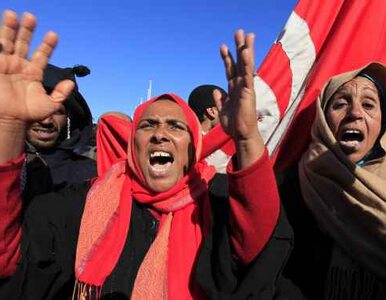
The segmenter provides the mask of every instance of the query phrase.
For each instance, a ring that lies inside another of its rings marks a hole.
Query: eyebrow
[[[180,119],[171,118],[167,118],[160,120],[157,118],[147,117],[149,118],[139,120],[138,123],[139,124],[141,124],[143,122],[149,122],[155,124],[153,123],[159,124],[157,123],[177,124],[175,123],[181,124],[188,128],[189,128],[189,125],[184,121]]]

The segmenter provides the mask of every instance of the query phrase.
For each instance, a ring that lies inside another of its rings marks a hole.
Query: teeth
[[[54,132],[55,131],[43,130],[38,130],[35,132],[40,133],[49,133],[49,134]]]
[[[161,151],[155,151],[157,152],[152,152],[150,155],[151,158],[160,157],[171,157],[171,155],[169,153]]]
[[[352,134],[360,134],[361,132],[359,130],[355,129],[349,129],[345,130],[345,133]]]

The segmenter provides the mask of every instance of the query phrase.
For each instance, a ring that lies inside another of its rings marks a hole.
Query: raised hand
[[[215,91],[213,95],[216,105],[220,112],[220,118],[221,124],[225,132],[232,136],[236,144],[238,161],[238,167],[242,168],[246,167],[255,161],[261,156],[265,149],[264,144],[257,127],[256,100],[253,77],[255,69],[254,62],[254,34],[248,34],[246,36],[242,30],[238,30],[235,34],[235,42],[237,54],[237,61],[235,62],[227,46],[225,45],[221,46],[220,52],[224,63],[226,75],[228,82],[228,97],[222,98],[220,91]]]
[[[74,83],[69,80],[64,81],[59,84],[49,96],[42,85],[43,72],[54,49],[58,40],[57,34],[48,31],[40,45],[33,54],[30,60],[26,59],[29,49],[31,39],[36,23],[36,18],[29,13],[25,13],[19,24],[16,13],[8,10],[4,12],[2,24],[0,30],[0,119],[14,119],[27,122],[44,119],[60,108],[60,103],[66,99],[73,89]]]
[[[48,31],[40,45],[33,54],[30,60],[27,59],[32,34],[36,25],[36,18],[32,15],[28,13],[24,14],[19,22],[16,15],[13,11],[7,10],[3,14],[2,23],[0,29],[0,139],[2,146],[0,149],[0,163],[4,162],[12,158],[18,157],[23,150],[25,133],[26,127],[29,122],[41,120],[49,116],[60,108],[61,104],[68,96],[71,92],[74,86],[73,82],[69,80],[62,81],[57,85],[52,93],[48,96],[42,84],[43,72],[54,49],[58,40],[57,34]]]

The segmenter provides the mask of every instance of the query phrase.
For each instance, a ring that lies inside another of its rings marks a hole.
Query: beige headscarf
[[[354,78],[361,72],[368,74],[382,84],[384,90],[386,90],[386,67],[378,63],[371,63],[363,68],[331,78],[324,87],[318,99],[316,117],[312,130],[312,140],[308,149],[303,155],[299,163],[299,171],[301,190],[306,204],[313,214],[321,230],[331,237],[353,260],[382,278],[386,279],[386,163],[385,154],[381,157],[367,162],[361,167],[350,162],[338,144],[325,119],[324,112],[327,103],[340,86]],[[384,131],[380,141],[383,149],[386,150],[386,135]],[[382,105],[386,105],[384,98]]]

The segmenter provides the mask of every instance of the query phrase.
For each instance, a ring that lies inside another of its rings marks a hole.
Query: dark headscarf
[[[43,75],[43,85],[49,94],[59,82],[66,79],[72,80],[75,84],[74,90],[73,91],[64,103],[64,105],[69,113],[70,123],[71,138],[60,141],[57,147],[63,149],[70,149],[79,148],[90,143],[92,132],[92,115],[86,101],[79,91],[79,88],[75,79],[75,77],[83,77],[91,73],[87,67],[80,65],[69,68],[62,68],[49,64],[48,63]]]

